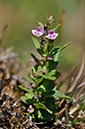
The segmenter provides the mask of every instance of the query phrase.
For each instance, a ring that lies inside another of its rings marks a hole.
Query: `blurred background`
[[[31,37],[32,35],[31,30],[36,28],[38,26],[38,22],[46,23],[47,22],[46,15],[49,17],[50,15],[54,15],[54,27],[60,22],[61,14],[62,14],[62,10],[65,9],[65,19],[62,28],[61,33],[60,46],[62,46],[67,43],[71,41],[74,43],[72,44],[62,51],[62,56],[60,66],[66,69],[70,69],[80,63],[82,59],[82,56],[85,50],[85,0],[0,0],[0,35],[1,35],[4,28],[5,27],[7,26],[7,28],[3,36],[1,44],[1,47],[5,49],[10,47],[14,47],[14,51],[17,52],[24,52],[24,54],[19,56],[19,57],[22,61],[26,63],[27,67],[28,65],[29,67],[30,53],[34,52],[33,53],[37,54],[33,43]]]

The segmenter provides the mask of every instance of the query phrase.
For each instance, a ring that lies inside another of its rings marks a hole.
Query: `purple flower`
[[[47,34],[46,38],[53,40],[58,36],[58,33],[55,33],[54,30],[50,29],[48,32],[48,36]]]
[[[45,63],[44,62],[44,60],[42,59],[40,59],[41,64]]]
[[[47,59],[49,60],[53,60],[52,56],[50,54]]]
[[[37,26],[35,30],[32,30],[33,35],[37,36],[38,37],[43,35],[44,33],[44,32],[41,26],[38,27]]]
[[[34,59],[35,58],[30,59],[30,61],[36,65],[37,65],[37,64]]]
[[[33,113],[34,112],[34,108],[32,106],[31,104],[27,110],[29,113]]]
[[[44,30],[47,30],[48,27],[46,23],[44,25]]]
[[[46,73],[44,69],[43,69],[39,72],[41,73],[45,75],[46,75]]]
[[[42,36],[40,41],[41,45],[44,45],[46,42],[44,38]]]

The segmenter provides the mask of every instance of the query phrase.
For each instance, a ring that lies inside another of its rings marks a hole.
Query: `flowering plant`
[[[72,42],[68,43],[62,47],[54,45],[54,42],[58,36],[58,33],[56,32],[57,28],[62,24],[57,25],[54,29],[52,26],[54,21],[53,16],[50,16],[50,18],[48,18],[48,22],[44,24],[43,25],[40,21],[39,24],[39,26],[32,30],[32,34],[35,36],[34,38],[33,36],[32,39],[34,44],[37,51],[40,55],[41,59],[40,59],[33,54],[31,52],[32,59],[30,60],[34,63],[34,67],[31,67],[30,71],[30,75],[31,79],[30,79],[25,75],[24,74],[24,78],[28,81],[32,88],[32,90],[26,88],[22,86],[18,86],[21,88],[26,91],[25,96],[22,96],[21,99],[23,102],[29,105],[27,117],[30,117],[30,114],[33,120],[46,121],[50,121],[55,120],[58,112],[59,111],[58,104],[62,99],[65,99],[69,102],[71,99],[69,96],[65,95],[59,91],[59,87],[57,86],[55,82],[59,77],[62,74],[56,70],[57,66],[58,65],[61,51],[71,43]],[[39,38],[40,38],[40,40],[39,42],[35,37]],[[59,98],[59,100],[56,100],[56,98]],[[55,102],[58,101],[58,103]]]

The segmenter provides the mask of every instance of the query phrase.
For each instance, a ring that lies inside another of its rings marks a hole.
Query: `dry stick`
[[[39,128],[38,128],[35,124],[34,127],[36,129],[41,129]]]
[[[77,83],[83,72],[84,68],[84,54],[83,57],[80,69],[78,74],[74,81],[73,85],[72,85],[70,90],[69,91],[69,92],[73,92],[72,91],[75,87]]]
[[[56,125],[50,128],[51,129],[56,129],[54,128],[58,129],[56,128],[57,126]]]
[[[66,89],[64,94],[66,95],[73,81],[73,78],[72,78],[69,85]],[[59,108],[60,107],[64,100],[63,98],[59,104]]]
[[[84,82],[77,87],[79,88],[85,85],[85,82]]]
[[[59,104],[59,106],[60,108],[62,104],[64,100],[64,99],[62,99]]]
[[[83,85],[83,86],[79,91],[76,97],[77,98],[78,98],[84,89],[85,87],[85,81]]]
[[[71,115],[78,110],[79,107],[77,106],[73,108],[71,108],[73,109],[69,111],[69,115]]]
[[[58,34],[59,34],[57,39],[56,46],[59,45],[60,40],[60,36],[63,24],[65,17],[65,9],[63,9],[60,21],[61,26],[59,27]]]
[[[62,114],[65,110],[65,106],[60,112],[58,112],[57,116],[58,114],[58,116]]]
[[[22,123],[21,126],[27,123],[28,122],[30,121],[28,119]]]

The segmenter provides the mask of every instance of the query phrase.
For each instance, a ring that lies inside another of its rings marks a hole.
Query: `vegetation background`
[[[54,19],[55,19],[54,23],[54,27],[59,23],[63,9],[65,9],[66,13],[65,14],[65,18],[64,23],[62,28],[60,44],[61,46],[71,41],[74,43],[71,45],[62,52],[62,58],[61,68],[63,62],[63,68],[65,68],[69,69],[73,67],[79,63],[81,61],[83,53],[84,53],[85,49],[85,0],[0,0],[0,36],[2,32],[5,25],[9,25],[8,26],[3,36],[2,40],[1,47],[5,49],[13,46],[15,52],[26,52],[22,55],[20,55],[20,59],[26,63],[28,65],[30,65],[29,61],[30,59],[30,53],[34,53],[37,54],[37,51],[36,53],[35,48],[31,38],[32,34],[31,31],[32,29],[37,27],[38,25],[38,21],[40,21],[43,23],[47,22],[46,20],[46,16],[54,15]]]

